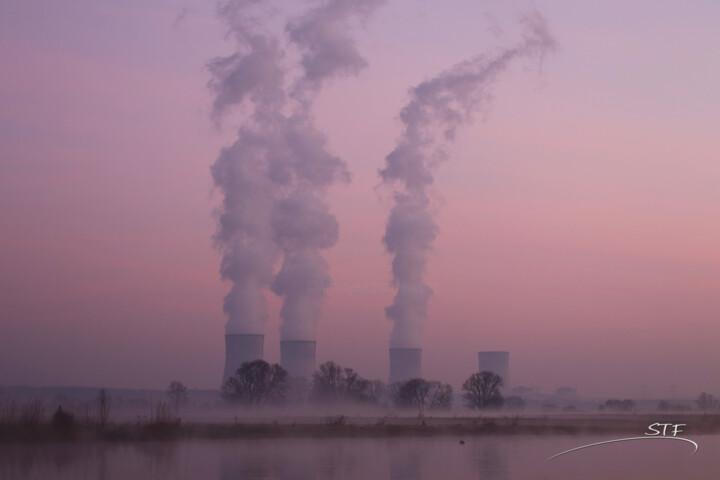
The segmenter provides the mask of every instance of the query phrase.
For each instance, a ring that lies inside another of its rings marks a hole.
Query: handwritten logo
[[[698,444],[692,440],[682,437],[676,436],[684,431],[679,428],[687,425],[685,424],[653,423],[648,427],[648,431],[641,437],[634,437],[617,439],[599,442],[585,445],[561,452],[548,458],[545,462],[566,454],[591,447],[607,444],[627,441],[648,440],[673,440],[687,442],[694,446],[693,456],[698,450]],[[672,435],[667,435],[668,431],[668,427],[672,427],[671,430]]]

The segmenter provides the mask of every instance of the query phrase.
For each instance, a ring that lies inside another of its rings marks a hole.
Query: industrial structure
[[[225,364],[221,387],[225,385],[228,379],[236,373],[243,363],[263,358],[264,334],[225,334]],[[293,377],[301,377],[310,380],[316,368],[316,341],[294,340],[280,342],[280,365]],[[389,384],[416,378],[422,378],[422,348],[396,348],[389,348]],[[504,382],[503,390],[509,391],[510,385],[509,351],[479,351],[478,356],[478,372],[490,371],[502,377]]]
[[[421,365],[422,349],[418,348],[390,348],[390,362],[389,383],[404,381],[415,378],[421,378]]]
[[[236,373],[243,363],[263,358],[263,347],[264,335],[250,334],[225,334],[225,350],[226,354],[225,365],[221,387],[225,385],[228,379]]]
[[[504,381],[504,385],[503,389],[509,389],[510,385],[509,352],[505,351],[483,351],[478,353],[478,372],[488,371],[492,372],[502,377]]]
[[[286,370],[292,377],[303,377],[308,379],[312,378],[315,369],[316,341],[280,341],[281,364],[282,368]]]

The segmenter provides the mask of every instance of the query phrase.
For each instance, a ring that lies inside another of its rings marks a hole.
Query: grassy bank
[[[330,417],[281,417],[268,421],[237,420],[229,423],[186,423],[182,421],[141,423],[109,423],[101,427],[94,425],[75,425],[59,429],[51,423],[31,425],[7,425],[0,427],[0,442],[75,441],[144,441],[194,439],[312,438],[343,437],[430,436],[511,435],[559,435],[611,433],[632,436],[641,436],[648,432],[648,426],[654,423],[686,424],[682,436],[720,433],[720,415],[685,414],[645,414],[552,416],[548,415],[445,417],[348,417],[341,415]]]

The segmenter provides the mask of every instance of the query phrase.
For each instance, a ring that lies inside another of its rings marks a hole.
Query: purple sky
[[[459,130],[448,161],[438,168],[433,196],[440,232],[429,260],[427,280],[435,289],[424,334],[424,375],[449,381],[456,387],[475,369],[477,350],[510,350],[513,385],[536,385],[548,393],[563,385],[577,386],[581,394],[669,396],[673,384],[681,394],[720,393],[720,162],[720,112],[719,3],[712,1],[580,2],[537,0],[532,4],[546,17],[560,46],[539,71],[528,62],[517,64],[495,83],[493,108],[484,120]],[[218,387],[224,359],[222,299],[229,287],[219,279],[219,255],[212,249],[213,209],[218,203],[208,168],[234,135],[232,117],[218,132],[211,123],[206,61],[232,51],[210,1],[66,1],[0,2],[0,385],[73,385],[163,388],[175,378],[193,387]],[[391,0],[355,37],[369,65],[359,76],[337,79],[319,95],[315,108],[317,126],[327,134],[329,149],[348,163],[353,183],[333,187],[327,196],[340,225],[340,242],[326,254],[333,282],[318,329],[318,361],[334,359],[368,377],[386,379],[390,326],[383,309],[392,302],[390,257],[380,244],[391,203],[377,173],[400,135],[399,109],[408,101],[407,89],[472,55],[492,51],[516,38],[513,16],[531,4],[470,1]],[[267,360],[279,361],[279,299],[268,293],[272,315],[265,328]]]

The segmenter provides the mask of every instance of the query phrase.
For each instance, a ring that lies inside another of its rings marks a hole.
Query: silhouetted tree
[[[443,384],[438,381],[431,381],[430,392],[429,396],[428,409],[434,410],[437,409],[449,409],[452,407],[453,391],[452,387],[448,384]]]
[[[716,399],[713,395],[702,392],[695,401],[698,409],[704,411],[715,410],[720,407],[720,400]]]
[[[310,395],[310,399],[316,403],[336,403],[352,401],[355,402],[372,402],[372,383],[358,375],[352,368],[345,368],[331,361],[321,364],[318,370],[314,373]]]
[[[386,383],[380,380],[374,380],[369,382],[368,390],[367,390],[370,401],[377,404],[383,403],[386,399],[388,394],[388,387]]]
[[[257,405],[269,403],[280,403],[285,399],[288,379],[288,373],[278,364],[271,365],[262,360],[256,360],[243,363],[234,375],[228,379],[223,387],[222,396],[228,400],[240,403],[244,405]]]
[[[398,382],[392,385],[392,396],[394,405],[398,408],[417,408],[422,412],[425,405],[425,399],[428,395],[429,385],[427,381],[421,378],[415,378],[402,382]]]
[[[179,410],[181,405],[185,404],[188,400],[188,396],[187,392],[188,388],[181,382],[177,381],[172,381],[169,386],[166,392],[172,403],[174,407],[176,414]]]
[[[475,409],[498,408],[502,407],[504,400],[499,390],[503,385],[503,380],[501,376],[489,371],[484,371],[472,375],[465,381],[462,387],[465,404],[470,408]]]
[[[417,408],[421,416],[426,409],[449,409],[452,404],[452,386],[436,381],[430,381],[420,378],[415,378],[403,382],[399,382],[393,385],[393,403],[398,408]]]

